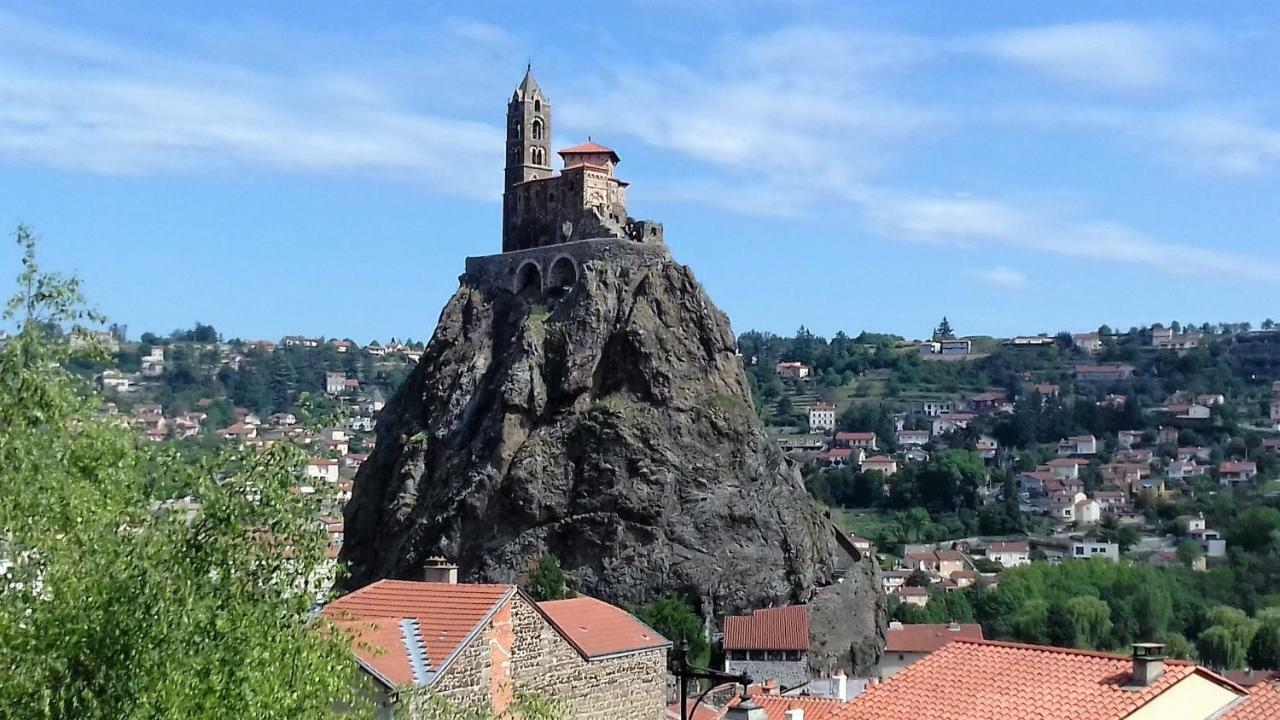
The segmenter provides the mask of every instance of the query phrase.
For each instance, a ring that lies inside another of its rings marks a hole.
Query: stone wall
[[[503,714],[520,693],[565,703],[573,720],[664,720],[666,649],[658,649],[587,661],[521,596],[517,595],[495,613],[480,635],[470,642],[431,687],[432,694],[460,709]],[[430,713],[424,705],[434,700],[426,695],[414,698],[409,717],[427,717]]]
[[[665,713],[665,685],[666,649],[658,649],[590,661],[586,661],[546,620],[539,612],[519,596],[513,602],[515,641],[512,657],[512,674],[519,691],[556,699],[569,704],[570,716],[576,720],[662,720]]]
[[[735,674],[745,674],[749,676],[755,681],[776,680],[783,688],[790,688],[809,682],[808,659],[797,661],[731,660],[725,661],[725,668],[727,672]]]
[[[663,243],[644,243],[618,239],[592,239],[493,255],[467,258],[465,272],[461,279],[463,283],[482,289],[498,289],[514,292],[522,290],[518,282],[523,265],[536,268],[538,289],[543,292],[548,289],[547,281],[553,265],[557,259],[564,257],[571,259],[578,268],[577,276],[581,277],[581,265],[587,262],[596,261],[624,263],[633,267],[662,264],[671,261],[669,250]]]

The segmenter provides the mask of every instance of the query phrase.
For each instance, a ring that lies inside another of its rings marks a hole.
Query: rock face
[[[810,504],[799,473],[758,426],[728,319],[712,305],[689,269],[672,261],[664,249],[633,259],[594,252],[584,255],[570,284],[546,292],[537,282],[520,290],[470,264],[418,366],[379,418],[376,449],[360,469],[346,513],[343,557],[352,572],[345,585],[354,588],[384,577],[417,579],[430,556],[442,555],[456,562],[469,580],[515,582],[523,577],[538,554],[553,553],[583,592],[614,602],[641,603],[671,592],[697,598],[708,615],[811,599],[816,588],[831,583],[839,551],[827,521]],[[878,582],[872,561],[862,560],[847,574],[852,582]],[[861,608],[845,603],[847,613],[883,613],[860,596]],[[496,256],[513,269],[520,257]]]

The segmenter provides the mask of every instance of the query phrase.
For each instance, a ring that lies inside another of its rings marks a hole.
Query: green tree
[[[1107,603],[1099,598],[1088,596],[1078,596],[1067,601],[1065,605],[1065,614],[1072,627],[1073,633],[1073,646],[1088,649],[1096,649],[1103,648],[1112,629],[1111,610]]]
[[[1226,538],[1229,544],[1251,552],[1256,552],[1272,547],[1276,540],[1277,532],[1280,528],[1280,511],[1269,507],[1253,507],[1244,511],[1228,529]]]
[[[1257,669],[1280,669],[1280,623],[1274,619],[1262,622],[1250,642],[1247,652],[1247,659],[1249,667]]]
[[[1213,626],[1204,631],[1196,641],[1196,649],[1200,662],[1212,668],[1223,670],[1234,669],[1243,666],[1246,659],[1246,646],[1240,643],[1239,638],[1228,629],[1221,626]]]
[[[35,241],[26,228],[18,228],[24,267],[5,317],[19,322],[18,332],[0,354],[0,557],[6,566],[0,604],[0,676],[0,716],[43,719],[334,717],[335,701],[370,710],[357,694],[357,678],[346,637],[331,629],[308,625],[321,586],[326,538],[311,519],[314,510],[290,492],[302,459],[281,443],[261,453],[227,454],[193,464],[169,449],[139,442],[133,431],[98,417],[98,402],[83,381],[66,371],[67,345],[48,341],[45,324],[74,325],[97,318],[84,310],[78,282],[42,272],[36,263]],[[192,489],[201,507],[192,519],[153,505],[148,490],[160,478],[176,478]]]
[[[686,642],[688,644],[690,660],[693,664],[705,667],[709,661],[710,651],[705,634],[702,621],[689,604],[679,598],[668,596],[653,601],[637,609],[634,615],[674,643]]]
[[[947,340],[954,339],[955,335],[951,325],[945,315],[939,324],[935,329],[933,335],[933,340]]]
[[[561,567],[558,560],[554,555],[544,554],[537,558],[528,576],[526,589],[537,602],[561,599],[574,596],[567,586],[568,575]]]

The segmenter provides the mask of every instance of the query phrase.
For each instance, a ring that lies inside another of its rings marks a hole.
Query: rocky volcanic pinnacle
[[[689,269],[666,258],[656,262],[631,263],[597,258],[583,262],[572,290],[547,294],[535,289],[521,293],[467,276],[445,308],[420,364],[379,416],[376,448],[357,474],[352,501],[347,504],[343,556],[352,573],[345,583],[351,589],[384,577],[419,578],[425,560],[440,554],[459,564],[466,580],[517,582],[540,553],[554,553],[582,592],[618,603],[641,603],[671,592],[698,599],[708,615],[811,599],[817,587],[831,583],[839,554],[829,522],[811,505],[797,469],[765,434],[756,419],[728,320],[709,300]],[[846,556],[870,633],[876,635],[883,607],[870,583],[879,582],[870,559],[854,562]]]

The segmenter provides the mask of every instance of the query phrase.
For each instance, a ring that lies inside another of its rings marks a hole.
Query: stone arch
[[[561,255],[555,259],[548,270],[546,287],[550,290],[568,293],[578,282],[578,267],[573,258],[567,255]]]
[[[518,295],[531,289],[535,292],[542,292],[542,269],[535,260],[527,260],[518,266],[512,291]]]

